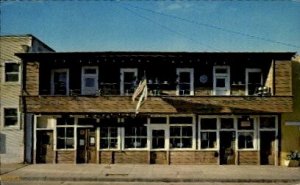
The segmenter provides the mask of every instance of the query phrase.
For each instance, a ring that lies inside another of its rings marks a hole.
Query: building
[[[26,146],[27,160],[37,163],[106,163],[183,164],[262,164],[279,165],[282,146],[282,114],[293,112],[292,75],[291,60],[295,53],[288,52],[179,52],[61,52],[57,53],[21,53],[17,54],[24,62],[24,81],[22,98],[26,124]],[[140,104],[140,108],[136,110],[140,97],[134,101],[133,92],[143,92],[141,97],[149,96]]]
[[[282,164],[284,163],[283,162],[291,151],[296,151],[300,152],[300,57],[299,55],[294,57],[292,61],[292,72],[293,96],[293,100],[294,104],[293,111],[292,113],[284,113],[282,116],[282,120],[281,124],[282,132],[281,163]]]
[[[35,37],[31,35],[9,35],[5,36],[1,36],[0,39],[0,163],[20,163],[24,161],[24,127],[20,105],[20,99],[22,84],[21,85],[22,79],[22,63],[19,57],[15,56],[15,53],[23,53],[28,52],[32,53],[39,52],[51,52],[55,51]]]

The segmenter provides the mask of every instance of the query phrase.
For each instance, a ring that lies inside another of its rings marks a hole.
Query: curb
[[[245,183],[295,183],[300,182],[300,179],[225,179],[199,178],[124,178],[120,177],[116,178],[106,177],[46,177],[48,176],[40,177],[27,177],[13,176],[13,178],[9,176],[2,176],[2,181],[82,181],[103,182],[164,182],[168,183],[173,182],[220,182]]]

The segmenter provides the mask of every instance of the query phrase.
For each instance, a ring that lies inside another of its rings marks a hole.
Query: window
[[[16,108],[4,108],[4,127],[6,127],[17,126],[18,124],[18,109]]]
[[[51,94],[54,95],[68,95],[69,93],[69,70],[67,69],[56,69],[52,71],[51,82]]]
[[[254,120],[253,118],[245,117],[241,117],[243,118],[238,118],[238,148],[241,149],[254,149]]]
[[[19,71],[20,65],[16,63],[5,63],[5,74],[4,78],[5,82],[19,82]]]
[[[230,95],[230,67],[228,66],[214,66],[213,71],[214,80],[213,83],[213,91],[214,95]]]
[[[98,67],[89,66],[88,68],[87,66],[82,68],[82,74],[81,87],[81,91],[83,95],[94,95],[97,93],[98,87]]]
[[[116,127],[100,127],[100,149],[117,149],[118,147],[118,128]]]
[[[200,148],[203,149],[216,149],[217,147],[217,119],[215,118],[201,118],[200,123]]]
[[[260,129],[275,129],[276,127],[276,118],[274,117],[260,117]]]
[[[57,121],[57,149],[74,149],[74,118],[58,118]]]
[[[261,69],[255,69],[257,68],[252,69],[248,69],[250,68],[246,69],[246,95],[254,95],[258,93],[258,88],[262,86],[262,80],[263,80],[262,76]]]
[[[235,128],[234,125],[234,119],[232,118],[222,118],[220,119],[221,121],[220,125],[221,123],[221,129],[234,129]]]
[[[192,148],[193,134],[193,118],[191,117],[171,117],[169,118],[170,128],[170,148]]]
[[[133,94],[134,91],[137,86],[137,76],[138,70],[136,68],[128,69],[123,69],[125,68],[121,69],[121,78],[120,89],[121,95],[128,95]]]
[[[125,127],[125,148],[146,148],[147,144],[147,128],[144,126],[140,126],[142,127]]]
[[[190,68],[177,68],[176,72],[177,76],[177,86],[176,90],[177,95],[194,95],[194,69]]]

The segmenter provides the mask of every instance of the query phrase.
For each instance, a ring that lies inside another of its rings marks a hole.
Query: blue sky
[[[222,1],[75,1],[38,1],[1,1],[1,35],[14,34],[32,34],[39,38],[57,51],[189,51],[193,52],[212,51],[248,51],[252,52],[283,51],[295,51],[300,53],[300,1]]]

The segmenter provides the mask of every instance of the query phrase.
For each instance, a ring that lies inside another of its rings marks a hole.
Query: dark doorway
[[[260,160],[262,165],[274,165],[275,163],[275,131],[261,131],[260,134]]]
[[[78,128],[77,133],[77,163],[96,163],[96,144],[95,129],[93,128]]]
[[[221,131],[220,134],[220,164],[235,164],[235,131]]]
[[[48,131],[42,130],[44,131],[37,131],[36,134],[36,163],[53,163],[53,157],[54,153],[53,148],[53,131]]]

